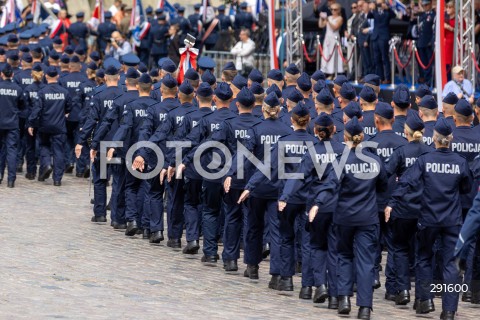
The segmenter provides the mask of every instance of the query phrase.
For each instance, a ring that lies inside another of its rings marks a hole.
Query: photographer
[[[250,31],[247,29],[243,29],[240,33],[240,41],[232,48],[230,52],[235,56],[236,60],[235,65],[237,70],[241,71],[242,75],[247,76],[253,68],[254,64],[254,60],[255,44],[250,38]]]
[[[128,53],[132,53],[132,48],[130,43],[126,41],[125,40],[121,33],[115,30],[112,34],[110,41],[109,41],[105,50],[105,54],[113,56],[115,59],[119,60],[120,57]]]

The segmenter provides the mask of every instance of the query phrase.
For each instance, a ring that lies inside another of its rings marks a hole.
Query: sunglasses
[[[357,6],[352,6],[351,9],[357,9]]]
[[[330,9],[333,11],[339,11],[341,9],[335,8]]]

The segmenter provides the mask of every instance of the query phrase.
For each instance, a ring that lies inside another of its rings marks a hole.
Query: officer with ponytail
[[[396,305],[407,305],[410,301],[410,275],[409,268],[410,264],[409,259],[410,253],[415,250],[413,246],[418,217],[421,211],[420,194],[416,191],[413,198],[404,198],[402,202],[396,203],[391,200],[385,210],[385,218],[389,225],[392,235],[391,246],[388,251],[393,255],[393,262],[395,266],[396,275],[397,289],[395,300]],[[425,128],[424,124],[417,113],[412,112],[408,116],[404,125],[404,133],[409,143],[396,149],[386,162],[386,169],[389,176],[395,175],[400,179],[407,169],[412,166],[420,155],[433,151],[432,147],[428,146],[423,143],[423,132]],[[395,210],[392,210],[392,206],[395,206]]]
[[[326,202],[337,193],[338,199],[333,219],[337,240],[338,262],[337,266],[338,284],[338,314],[349,314],[351,310],[350,298],[353,294],[354,270],[356,271],[358,319],[370,319],[370,314],[373,304],[373,290],[375,254],[378,243],[379,225],[379,218],[377,212],[376,199],[378,192],[387,188],[388,181],[386,171],[380,157],[370,152],[361,145],[364,137],[363,127],[355,116],[351,121],[346,124],[344,136],[345,142],[350,149],[345,150],[341,157],[347,159],[338,176],[335,169],[329,172],[328,181],[333,181],[337,186],[333,191],[329,188],[320,187],[316,194],[314,205],[309,212],[309,221],[312,222],[321,211]],[[356,262],[353,268],[354,257]]]

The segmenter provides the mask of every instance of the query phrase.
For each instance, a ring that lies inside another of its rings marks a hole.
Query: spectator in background
[[[366,75],[374,72],[372,66],[372,57],[370,53],[370,48],[369,44],[370,38],[368,32],[364,33],[362,29],[369,29],[369,23],[367,18],[370,10],[368,1],[359,0],[357,4],[360,11],[359,14],[359,23],[358,28],[355,34],[357,38],[357,43],[360,55],[361,67],[360,71],[362,80],[365,75]]]
[[[132,10],[131,8],[125,8],[124,13],[124,15],[118,27],[118,29],[124,36],[128,37],[128,35],[130,31],[129,29],[130,25],[130,21]]]
[[[456,22],[455,13],[455,5],[453,1],[451,1],[446,4],[446,12],[444,26],[445,24],[445,42],[444,40],[445,53],[446,69],[448,77],[448,80],[451,80],[451,73],[449,72],[453,63],[454,40],[455,20]]]
[[[429,67],[425,70],[419,65],[419,76],[418,83],[425,83],[429,86],[432,86],[433,67],[433,63],[429,66],[428,65],[433,55],[434,39],[435,31],[434,33],[436,14],[432,7],[431,0],[421,0],[420,13],[417,18],[413,18],[417,20],[417,48],[419,56],[424,66],[428,66]]]
[[[125,40],[124,36],[118,31],[114,31],[111,35],[111,40],[107,45],[107,46],[105,50],[105,54],[113,56],[116,59],[120,61],[120,57],[121,57],[126,54],[132,52],[132,48],[130,43],[129,42]]]
[[[452,81],[447,82],[442,92],[442,96],[445,97],[448,93],[452,92],[457,95],[458,99],[466,99],[472,105],[474,101],[474,89],[472,84],[469,80],[464,78],[464,69],[460,66],[455,66],[452,70]]]
[[[60,11],[61,9],[60,5],[54,0],[49,0],[49,1],[44,3],[44,5],[47,9]]]
[[[113,15],[112,22],[116,24],[118,29],[118,26],[119,28],[121,22],[125,15],[125,10],[127,6],[126,4],[121,4],[120,7],[120,9]]]
[[[178,24],[174,24],[169,27],[168,34],[169,34],[168,45],[168,57],[177,65],[179,64],[180,60],[180,54],[179,50],[181,45],[180,42],[179,26]]]
[[[111,12],[113,18],[118,11],[119,11],[122,4],[122,0],[115,0],[111,7],[107,10]]]
[[[230,51],[235,57],[235,65],[237,70],[241,72],[242,75],[246,77],[254,67],[254,60],[255,44],[250,38],[250,31],[247,29],[242,29],[239,34],[240,40]]]
[[[61,21],[65,32],[63,32],[60,36],[64,45],[68,45],[68,33],[65,31],[69,29],[71,25],[71,20],[70,22],[69,16],[66,10],[65,9],[61,9],[58,14],[58,17]]]
[[[356,31],[358,30],[358,26],[361,21],[359,7],[361,3],[363,6],[363,0],[356,2],[352,2],[351,6],[351,10],[352,14],[347,21],[347,28],[344,34],[345,38],[347,42],[346,44],[347,48],[347,59],[350,57],[354,49],[355,44],[354,43],[354,39],[356,36]],[[352,58],[348,63],[348,72],[351,76],[354,72],[354,62]]]
[[[319,28],[326,28],[325,38],[323,46],[323,52],[325,57],[330,58],[328,61],[322,58],[321,69],[330,79],[334,77],[335,72],[340,73],[344,73],[343,62],[339,54],[338,50],[334,50],[337,43],[335,38],[340,39],[340,30],[344,21],[341,15],[341,6],[335,2],[330,8],[332,15],[328,16],[326,12],[320,12]],[[335,67],[335,61],[336,60],[337,64]]]

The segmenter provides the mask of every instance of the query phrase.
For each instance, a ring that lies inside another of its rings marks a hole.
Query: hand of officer
[[[319,207],[315,205],[315,206],[312,207],[309,212],[309,222],[313,222],[313,219],[314,221],[316,215],[317,215]]]
[[[177,179],[181,179],[183,171],[187,168],[186,167],[184,164],[180,164],[177,168],[176,171],[176,175]]]
[[[392,207],[387,206],[384,211],[385,215],[385,222],[388,222],[389,221],[392,209]]]
[[[283,211],[287,204],[285,201],[279,201],[278,204],[278,211],[281,212]]]
[[[143,157],[140,156],[136,156],[132,164],[132,169],[136,170],[138,169],[141,173],[144,169],[144,161]]]
[[[169,166],[167,170],[167,181],[170,182],[171,182],[171,180],[174,175],[176,170],[175,167],[173,167]]]
[[[31,127],[29,127],[28,130],[29,135],[32,136],[33,136],[34,129]]]
[[[160,181],[160,185],[163,185],[163,182],[167,173],[167,170],[166,169],[162,169],[160,173],[160,178],[159,176]]]
[[[75,147],[75,152],[76,158],[79,158],[80,157],[83,146],[81,144],[77,144]]]
[[[107,157],[106,155],[107,161],[110,161],[113,157],[114,152],[115,150],[114,148],[110,148],[107,153]]]
[[[362,31],[363,34],[367,34],[369,32],[369,28],[363,28]]]
[[[224,187],[225,193],[228,193],[230,189],[231,183],[232,178],[231,177],[227,177],[224,182]]]
[[[90,151],[90,156],[91,162],[94,162],[95,158],[97,154],[97,151],[92,149]]]
[[[249,194],[249,190],[244,190],[240,196],[237,202],[239,204],[246,200],[248,198]]]

